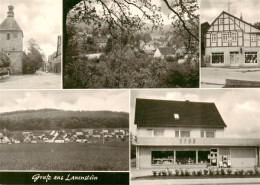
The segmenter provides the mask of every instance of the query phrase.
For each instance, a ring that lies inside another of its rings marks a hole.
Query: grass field
[[[50,143],[28,144],[23,143],[21,144],[0,144],[0,170],[58,170],[81,171],[85,170],[104,171],[112,170],[119,171],[129,171],[129,141],[110,141],[103,144],[100,140],[100,142],[93,144],[65,143],[67,144],[54,144]]]

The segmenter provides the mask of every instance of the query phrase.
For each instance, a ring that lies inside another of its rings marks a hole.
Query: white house
[[[238,67],[255,67],[260,66],[260,30],[256,28],[251,24],[228,13],[224,11],[212,22],[209,28],[205,35],[205,56],[206,66],[221,67],[237,66]]]

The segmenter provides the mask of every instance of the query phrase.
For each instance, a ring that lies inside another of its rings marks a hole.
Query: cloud
[[[0,111],[3,112],[9,112],[19,110],[37,109],[50,108],[68,110],[89,110],[93,111],[98,110],[104,110],[129,112],[129,94],[127,90],[112,90],[114,91],[106,90],[89,90],[87,91],[69,90],[61,91],[5,91],[1,92]]]
[[[260,8],[260,1],[252,0],[238,0],[240,1],[234,0],[230,0],[230,14],[231,14],[239,18],[240,18],[241,13],[243,17],[243,20],[252,24],[259,21],[260,15],[259,6]],[[201,2],[200,10],[201,14],[201,23],[206,22],[212,23],[217,16],[223,11],[229,12],[228,11],[228,1],[224,0],[217,0],[219,1],[211,0],[205,0]]]

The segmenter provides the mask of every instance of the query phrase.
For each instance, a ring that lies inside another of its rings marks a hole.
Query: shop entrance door
[[[233,66],[238,66],[239,64],[239,52],[230,52],[230,65]]]

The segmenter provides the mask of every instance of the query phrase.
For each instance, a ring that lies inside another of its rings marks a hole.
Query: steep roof
[[[9,11],[7,12],[7,16],[5,20],[0,24],[0,31],[21,31],[22,33],[22,30],[14,18],[13,6],[9,6],[8,9],[9,7]]]
[[[162,48],[158,48],[161,54],[164,55],[170,55],[174,54],[174,49],[170,47],[160,47]]]
[[[253,25],[235,16],[230,14],[231,13],[228,13],[224,11],[222,11],[216,19],[212,22],[210,26],[207,30],[208,32],[210,29],[214,24],[221,16],[221,15],[226,14],[231,17],[240,21],[254,28],[255,30],[256,28],[256,33],[260,33],[260,30]],[[241,29],[243,28],[238,27]]]
[[[136,99],[135,122],[136,125],[141,126],[161,126],[184,127],[189,127],[218,128],[222,128],[226,127],[226,125],[218,111],[214,103],[203,103],[199,102],[179,101],[158,100],[146,99]],[[179,119],[175,118],[174,114],[178,115]]]

